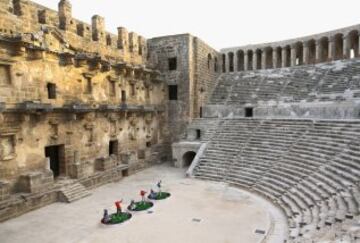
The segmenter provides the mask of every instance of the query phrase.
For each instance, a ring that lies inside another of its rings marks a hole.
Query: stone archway
[[[193,151],[189,151],[185,153],[182,158],[183,162],[183,167],[189,167],[193,161],[196,155],[197,154]]]

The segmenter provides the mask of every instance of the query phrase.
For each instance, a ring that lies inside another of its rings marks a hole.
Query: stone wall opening
[[[282,49],[281,47],[277,47],[276,50],[276,59],[275,64],[277,64],[273,66],[276,68],[281,68],[282,56]]]
[[[177,100],[178,98],[178,89],[177,85],[170,85],[168,86],[169,94],[169,100]]]
[[[199,140],[201,139],[201,130],[200,129],[196,129],[196,139]]]
[[[225,73],[226,71],[226,55],[224,54],[222,54],[222,72]]]
[[[229,72],[234,72],[234,54],[235,53],[231,52],[229,54],[228,52],[229,67]]]
[[[11,84],[10,67],[9,65],[4,65],[0,64],[0,85],[7,85]]]
[[[265,69],[269,69],[273,68],[273,50],[270,46],[269,48],[266,48],[265,51],[266,55],[265,56]]]
[[[316,62],[316,41],[314,40],[310,40],[308,43],[308,52],[309,50],[308,64],[315,64]]]
[[[93,86],[92,87],[92,82],[91,78],[87,78],[86,81],[85,94],[92,94]]]
[[[208,54],[208,58],[207,63],[208,70],[210,70],[211,66],[212,58],[211,54]]]
[[[237,71],[243,71],[244,69],[244,52],[242,50],[238,50],[236,56],[237,54]]]
[[[215,56],[214,63],[214,71],[217,72],[218,70],[218,60]]]
[[[169,71],[173,71],[177,70],[177,58],[175,57],[171,57],[173,58],[168,58],[168,67]]]
[[[84,24],[80,23],[78,25],[77,23],[76,30],[77,35],[84,37]]]
[[[12,0],[13,9],[13,13],[18,16],[22,15],[21,2],[20,0]]]
[[[256,57],[256,64],[255,62],[256,68],[254,69],[261,69],[262,59],[262,51],[259,49],[257,49],[255,53]]]
[[[38,10],[38,23],[42,24],[46,24],[46,10]]]
[[[114,97],[116,96],[116,83],[113,81],[109,81],[109,96]]]
[[[350,50],[350,58],[360,57],[359,56],[359,32],[355,30],[355,31],[350,32],[348,37],[348,41]]]
[[[124,104],[126,101],[126,92],[127,91],[123,90],[121,92],[121,100]]]
[[[47,86],[48,99],[56,99],[56,84],[52,83],[48,83]]]
[[[284,54],[283,59],[284,65],[282,66],[286,67],[290,67],[291,63],[291,48],[289,45],[284,48]]]
[[[117,156],[118,154],[118,144],[119,146],[118,140],[110,140],[109,145],[109,156],[113,155]]]
[[[50,162],[50,169],[53,171],[54,177],[57,177],[65,174],[65,166],[63,152],[64,154],[64,146],[62,145],[53,145],[55,146],[51,146],[45,147],[45,157],[49,158]]]
[[[334,56],[334,60],[339,60],[343,58],[343,48],[344,50],[343,35],[341,34],[337,34],[336,36],[335,34],[334,41],[335,48],[334,52],[335,50]]]
[[[319,48],[319,58],[318,62],[326,62],[328,60],[329,52],[329,39],[326,37],[324,37],[320,39]]]
[[[248,60],[247,70],[253,70],[253,52],[254,51],[250,50],[247,52]]]
[[[186,152],[183,156],[183,167],[187,167],[191,165],[192,162],[196,155],[196,153],[192,151],[190,151]]]
[[[301,65],[303,65],[303,46],[302,42],[298,42],[297,44],[296,42],[295,49],[295,64],[296,66]]]
[[[253,117],[253,107],[246,107],[245,110],[245,116],[246,118],[250,118]]]

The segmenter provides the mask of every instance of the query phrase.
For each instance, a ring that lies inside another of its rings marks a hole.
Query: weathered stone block
[[[10,195],[10,183],[6,181],[0,181],[0,201],[2,201],[8,199]]]

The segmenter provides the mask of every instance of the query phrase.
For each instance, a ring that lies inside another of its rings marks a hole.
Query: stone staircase
[[[73,183],[62,186],[59,193],[59,197],[60,201],[64,202],[71,203],[78,200],[88,196],[92,194],[83,186],[83,185],[78,182]]]

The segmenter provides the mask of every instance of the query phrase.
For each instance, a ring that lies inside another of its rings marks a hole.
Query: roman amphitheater
[[[72,6],[69,0],[60,0],[56,11],[27,0],[0,0],[0,242],[124,242],[141,243],[145,242],[272,243],[360,242],[360,24],[324,33],[278,42],[227,48],[217,51],[198,38],[189,34],[164,36],[147,39],[120,26],[116,35],[105,30],[105,18],[95,14],[89,24],[78,20],[72,15]],[[171,198],[156,203],[150,211],[133,213],[131,220],[123,224],[108,226],[100,222],[104,209],[114,211],[114,202],[121,199],[127,206],[140,190],[149,190],[160,179],[164,190],[171,192]]]

